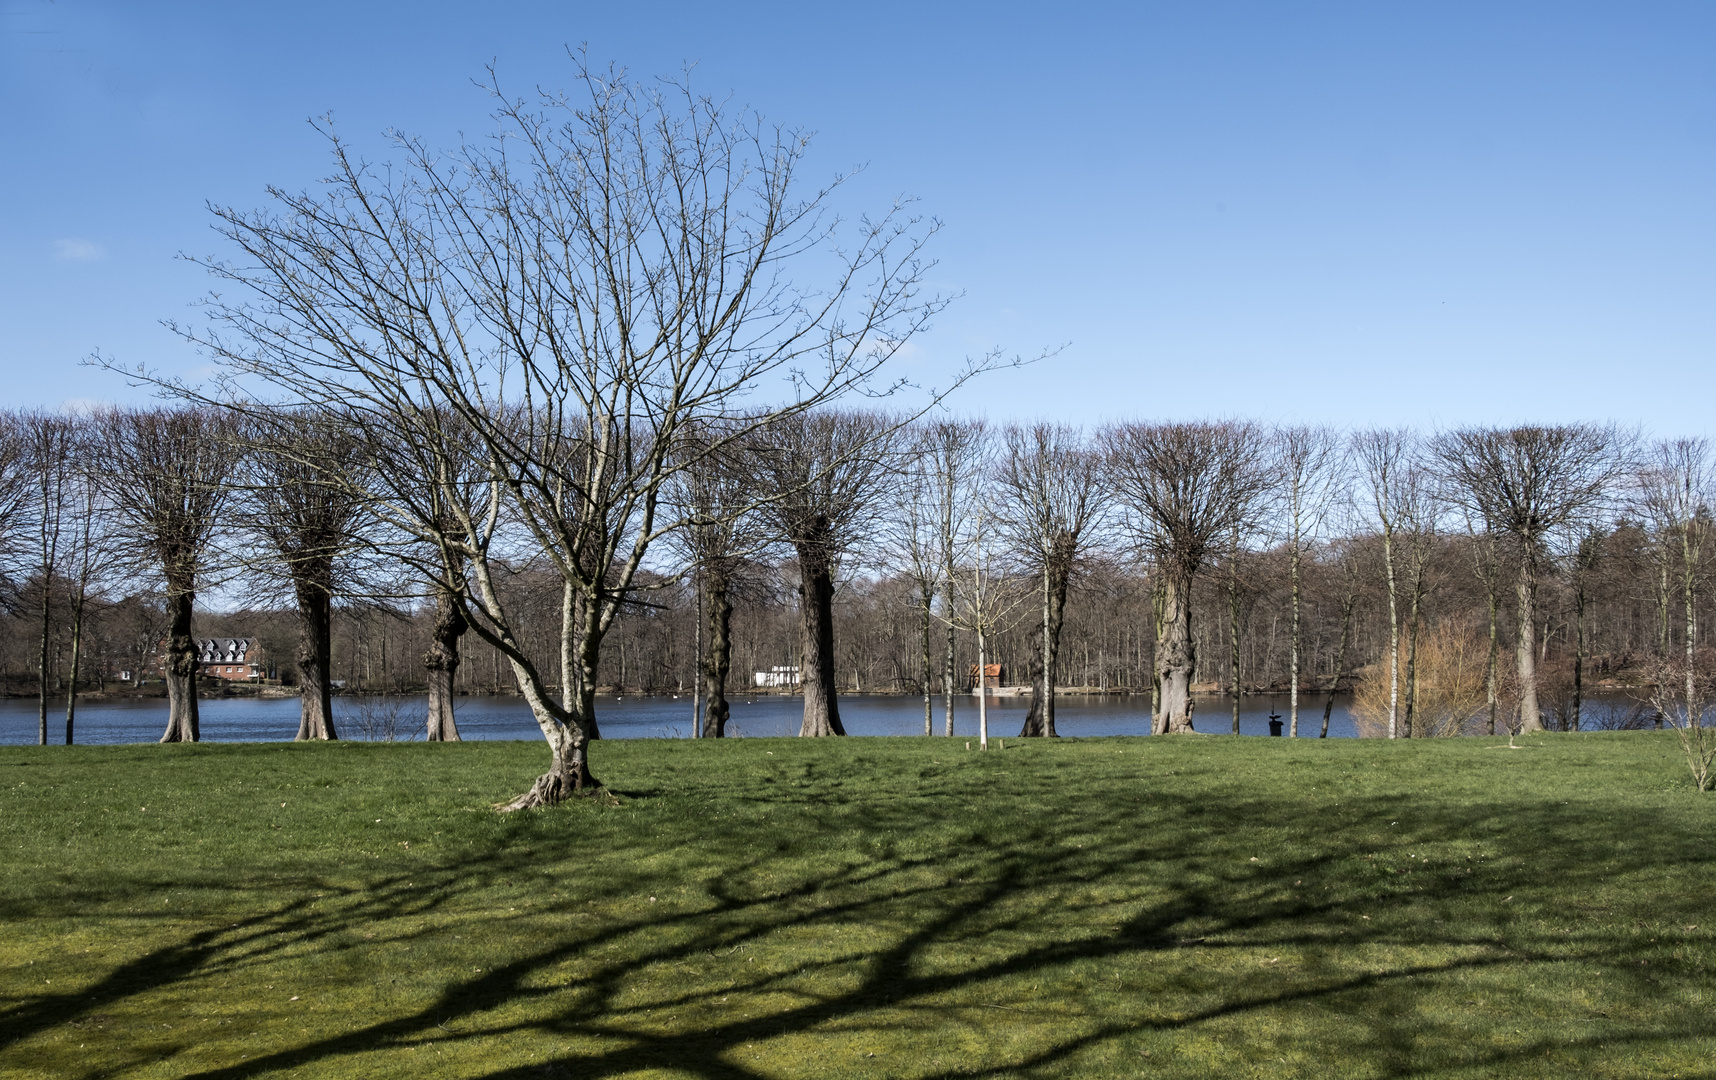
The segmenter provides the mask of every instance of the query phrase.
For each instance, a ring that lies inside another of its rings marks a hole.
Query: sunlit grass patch
[[[1631,734],[1541,737],[1529,753],[1487,753],[1488,739],[1406,745],[1191,738],[1014,743],[983,755],[942,739],[601,743],[594,762],[619,801],[500,816],[488,807],[526,785],[546,755],[532,744],[122,747],[0,749],[0,1074],[11,1076],[1084,1076],[1701,1075],[1715,1056],[1711,887],[1716,884],[1716,797],[1694,794],[1666,737]]]

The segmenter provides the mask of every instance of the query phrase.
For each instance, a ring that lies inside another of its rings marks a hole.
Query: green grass
[[[701,1077],[1716,1076],[1716,797],[1693,792],[1671,734],[1545,736],[1514,752],[1489,739],[1403,744],[1188,737],[1019,744],[983,755],[945,739],[600,743],[593,761],[620,800],[504,817],[487,809],[540,772],[546,751],[532,744],[0,748],[0,1074],[9,1077]]]

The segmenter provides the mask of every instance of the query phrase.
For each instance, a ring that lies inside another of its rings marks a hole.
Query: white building
[[[754,673],[754,686],[761,688],[786,687],[796,686],[801,683],[800,668],[796,666],[776,666],[767,671],[758,671]]]

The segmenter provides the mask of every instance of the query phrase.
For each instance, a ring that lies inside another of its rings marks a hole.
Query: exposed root
[[[529,790],[512,800],[494,805],[495,810],[504,814],[526,809],[556,806],[568,799],[582,796],[600,799],[608,805],[618,806],[618,800],[591,775],[586,767],[559,766],[537,779]]]

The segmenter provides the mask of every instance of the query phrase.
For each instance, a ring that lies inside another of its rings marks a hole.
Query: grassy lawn
[[[1716,796],[1694,794],[1671,733],[1546,735],[1515,751],[1491,739],[1401,744],[1189,737],[1018,744],[984,755],[944,739],[601,743],[593,762],[619,801],[501,817],[487,806],[522,790],[547,761],[539,744],[0,748],[0,1075],[8,1077],[701,1077],[1716,1076]]]

